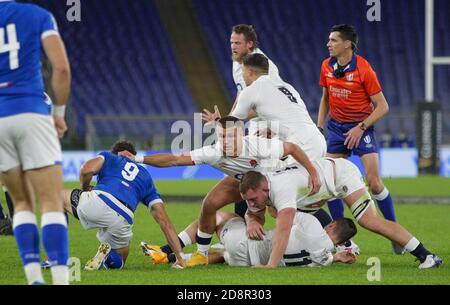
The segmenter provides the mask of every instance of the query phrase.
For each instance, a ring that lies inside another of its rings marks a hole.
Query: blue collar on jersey
[[[16,1],[14,0],[0,0],[0,2],[5,2],[12,1]]]
[[[351,62],[342,70],[345,72],[355,71],[357,67],[357,55],[355,54],[353,54]],[[332,56],[329,62],[329,66],[331,66],[334,72],[335,71],[338,69],[337,58]]]

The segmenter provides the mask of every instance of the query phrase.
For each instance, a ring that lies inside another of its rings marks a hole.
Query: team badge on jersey
[[[252,167],[255,168],[258,164],[259,163],[255,160],[250,160],[250,162],[249,162]]]
[[[354,74],[352,73],[350,73],[346,75],[346,78],[348,82],[349,82],[353,81],[354,77]]]

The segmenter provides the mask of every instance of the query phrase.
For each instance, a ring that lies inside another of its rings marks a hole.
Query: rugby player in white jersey
[[[323,228],[317,218],[307,213],[297,212],[290,234],[287,248],[280,263],[281,266],[328,266],[335,262],[341,262],[350,264],[356,262],[356,256],[350,251],[339,252],[333,255],[335,247],[354,236],[358,230],[351,219],[343,218],[332,222]],[[216,233],[224,247],[224,251],[212,252],[208,253],[208,260],[210,264],[227,262],[230,266],[257,266],[267,264],[271,253],[273,230],[266,231],[264,239],[260,240],[251,239],[246,235],[247,227],[243,218],[234,213],[220,211],[216,212]],[[145,242],[141,242],[141,247],[145,255],[150,256],[153,264],[165,264],[176,261],[176,256],[171,252],[168,256],[164,251],[159,251]],[[186,242],[184,246],[190,245],[195,238],[198,227],[198,219],[178,234]],[[271,215],[276,217],[276,211],[271,208]],[[189,258],[190,253],[185,256]],[[160,248],[168,247],[167,245]]]
[[[359,170],[354,164],[345,159],[338,159],[322,158],[312,162],[320,175],[322,185],[320,191],[313,195],[309,195],[310,191],[308,184],[308,172],[298,164],[276,171],[263,174],[255,171],[251,171],[245,174],[240,183],[240,190],[243,199],[247,201],[249,207],[246,217],[264,224],[264,213],[267,206],[273,206],[277,211],[276,229],[272,241],[272,251],[266,267],[276,267],[283,257],[286,250],[292,224],[278,218],[282,214],[294,215],[297,209],[308,210],[318,209],[330,198],[341,198],[347,205],[355,218],[361,226],[390,240],[397,243],[413,255],[421,262],[418,268],[423,269],[437,267],[443,262],[438,256],[430,252],[413,236],[403,227],[399,224],[385,219],[379,216]]]
[[[232,56],[232,72],[233,78],[237,91],[236,98],[232,110],[233,110],[236,104],[237,98],[242,91],[247,87],[243,77],[243,58],[249,54],[261,54],[265,55],[259,47],[259,44],[257,34],[253,26],[245,24],[241,24],[233,26],[230,41]],[[260,121],[258,117],[254,117],[255,113],[251,110],[248,117],[252,118],[249,124],[249,134],[255,134],[259,125],[263,125],[265,123]],[[269,67],[268,75],[279,82],[283,82],[279,74],[277,66],[268,57]],[[235,212],[242,217],[244,217],[247,207],[246,201],[242,201],[235,204]]]
[[[215,219],[216,212],[227,204],[242,200],[239,190],[239,179],[247,172],[252,170],[263,171],[267,169],[264,165],[265,161],[270,161],[270,167],[273,159],[277,160],[290,154],[298,162],[311,171],[311,187],[312,193],[317,192],[321,187],[316,170],[305,153],[298,145],[276,139],[270,139],[254,136],[243,136],[243,122],[233,117],[223,117],[218,122],[218,142],[213,146],[207,146],[190,152],[178,154],[158,154],[137,158],[133,155],[122,152],[121,154],[135,161],[158,167],[181,166],[187,166],[201,164],[208,164],[218,169],[228,175],[217,184],[207,195],[203,201],[197,238],[198,250],[187,262],[187,266],[203,265],[208,263],[207,256],[210,243],[216,226]],[[256,222],[249,229],[252,235],[263,235],[264,229]],[[320,211],[326,214],[323,210]]]

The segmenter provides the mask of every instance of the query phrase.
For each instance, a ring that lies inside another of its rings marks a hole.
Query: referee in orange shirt
[[[327,117],[331,116],[327,123],[328,134],[327,143],[327,156],[334,158],[348,158],[351,153],[359,156],[366,173],[366,178],[371,192],[385,218],[392,221],[396,221],[392,198],[388,190],[384,185],[380,176],[378,152],[374,129],[374,124],[386,115],[390,109],[384,96],[376,74],[367,60],[355,53],[357,47],[358,37],[355,27],[343,24],[332,26],[327,45],[330,57],[322,62],[320,78],[320,84],[323,88],[323,93],[320,104],[317,125],[323,131]],[[328,201],[328,206],[331,214],[334,219],[343,217],[344,211],[343,202],[339,199]],[[393,253],[400,254],[403,249],[393,243]]]

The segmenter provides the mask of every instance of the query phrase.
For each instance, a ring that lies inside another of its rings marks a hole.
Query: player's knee
[[[205,214],[214,214],[215,216],[216,212],[220,209],[214,199],[208,196],[203,200],[202,207],[202,213]]]

